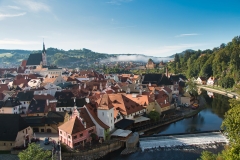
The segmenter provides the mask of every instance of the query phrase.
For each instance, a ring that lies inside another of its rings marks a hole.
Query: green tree
[[[45,151],[40,147],[41,146],[34,143],[31,143],[29,144],[27,149],[19,153],[18,156],[20,160],[50,160],[51,158],[51,151]]]
[[[222,124],[222,128],[228,137],[231,144],[234,145],[236,144],[240,144],[240,117],[239,119],[240,111],[240,101],[233,99],[232,99],[228,101],[230,101],[230,107],[231,107],[227,113],[225,115],[225,119],[224,119]]]
[[[202,152],[202,154],[201,159],[204,160],[211,160],[215,158],[215,159],[232,160],[240,160],[240,117],[239,119],[240,111],[240,101],[235,99],[231,99],[229,100],[230,106],[231,108],[229,109],[225,115],[225,119],[224,119],[221,127],[224,131],[225,135],[228,137],[229,141],[229,145],[220,153],[217,156],[213,154],[208,152],[209,153]],[[239,91],[240,85],[236,86],[237,90],[238,95],[239,93]]]
[[[186,81],[186,85],[185,89],[186,87],[185,91],[188,92],[193,95],[196,96],[198,95],[198,90],[197,85],[194,81],[194,79],[190,79],[190,81],[189,79],[187,83]]]
[[[216,160],[217,156],[217,155],[212,153],[212,152],[207,151],[203,151],[199,160]]]
[[[160,114],[159,113],[155,111],[151,111],[148,115],[148,116],[151,120],[156,121],[160,120]]]

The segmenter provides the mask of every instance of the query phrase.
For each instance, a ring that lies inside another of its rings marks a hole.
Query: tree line
[[[231,88],[233,84],[239,82],[240,74],[240,36],[237,36],[232,39],[232,41],[226,44],[222,44],[218,47],[212,48],[214,49],[200,50],[196,51],[188,50],[183,54],[175,54],[174,61],[169,63],[168,67],[171,73],[184,73],[188,78],[197,77],[207,77],[205,78],[213,77],[219,79],[219,85],[225,88]]]

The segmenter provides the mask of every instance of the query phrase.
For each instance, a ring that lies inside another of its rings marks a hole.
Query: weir
[[[152,137],[140,138],[140,147],[143,151],[147,149],[160,148],[179,148],[179,146],[183,147],[184,146],[195,146],[195,147],[199,146],[204,147],[204,146],[213,145],[211,146],[217,145],[221,143],[224,144],[228,143],[228,141],[226,137],[220,132],[208,132],[210,133],[206,133],[186,134],[182,135],[164,136]]]

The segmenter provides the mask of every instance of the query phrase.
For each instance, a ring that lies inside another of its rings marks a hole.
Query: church
[[[34,53],[30,54],[26,63],[26,68],[24,72],[26,74],[34,73],[39,74],[43,76],[55,77],[61,75],[62,75],[62,68],[59,68],[55,66],[48,65],[47,62],[47,53],[46,51],[44,42],[43,41],[43,46],[42,53]]]

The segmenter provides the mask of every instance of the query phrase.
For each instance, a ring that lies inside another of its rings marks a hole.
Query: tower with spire
[[[43,66],[47,66],[47,58],[45,46],[44,42],[43,40],[43,44],[42,57],[42,64]]]

